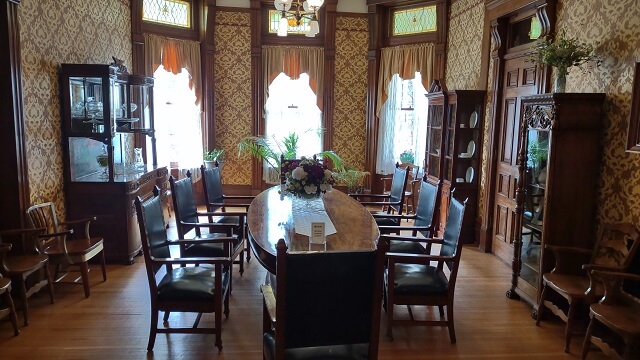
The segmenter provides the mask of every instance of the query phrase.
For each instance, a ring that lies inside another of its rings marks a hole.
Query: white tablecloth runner
[[[325,222],[325,235],[328,236],[337,232],[324,207],[324,204],[321,198],[313,199],[304,199],[292,198],[292,215],[294,223],[295,233],[311,236],[311,222]]]

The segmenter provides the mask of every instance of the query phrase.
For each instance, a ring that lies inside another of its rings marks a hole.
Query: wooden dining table
[[[361,204],[341,191],[335,190],[326,192],[322,197],[324,207],[336,230],[335,234],[327,235],[325,244],[310,243],[309,236],[296,233],[292,213],[293,202],[303,202],[308,200],[295,198],[291,195],[280,194],[281,186],[274,186],[264,191],[253,200],[249,208],[247,218],[249,243],[258,261],[273,275],[276,271],[276,245],[279,239],[284,239],[289,252],[331,251],[342,252],[367,251],[375,250],[380,235],[377,225],[370,212]]]

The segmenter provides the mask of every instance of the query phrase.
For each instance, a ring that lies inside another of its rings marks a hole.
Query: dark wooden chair
[[[404,195],[405,201],[403,205],[406,213],[411,213],[415,212],[416,206],[416,194],[418,190],[418,186],[421,181],[419,176],[420,166],[415,165],[410,163],[401,163],[397,166],[403,169],[408,168],[409,170],[408,175],[406,180],[407,182],[405,193]],[[383,183],[383,194],[387,194],[391,190],[387,190],[388,185],[392,182],[393,177],[388,176],[380,178]]]
[[[176,181],[171,175],[169,179],[174,207],[178,237],[199,240],[235,235],[236,240],[230,248],[225,248],[226,244],[221,242],[194,242],[190,244],[185,244],[180,247],[182,257],[224,257],[229,256],[239,265],[240,275],[244,273],[244,226],[238,226],[245,223],[246,212],[225,212],[225,217],[230,222],[207,222],[203,223],[199,221],[199,217],[219,216],[219,213],[198,211],[193,194],[193,189],[190,171],[186,178]],[[203,228],[208,229],[208,233],[201,232]],[[193,236],[188,233],[192,231],[196,232]],[[234,235],[234,230],[241,232]]]
[[[452,194],[443,239],[414,237],[412,241],[434,243],[441,244],[439,255],[421,254],[406,254],[389,252],[386,256],[388,262],[384,282],[384,303],[387,314],[387,336],[393,340],[392,328],[394,324],[437,326],[448,326],[451,344],[456,342],[454,326],[453,308],[455,287],[462,249],[462,243],[459,239],[466,204],[455,199]],[[423,321],[415,320],[411,311],[411,305],[438,306],[440,318],[444,318],[444,306],[448,307],[445,320],[433,320]],[[410,320],[394,320],[394,305],[408,305]],[[384,234],[381,239],[386,242],[394,238]],[[444,270],[445,264],[450,272],[448,278]],[[435,267],[431,265],[432,261],[437,263]]]
[[[387,218],[396,220],[397,226],[379,226],[380,234],[398,234],[397,236],[389,237],[390,243],[390,251],[398,253],[414,253],[419,254],[430,253],[430,244],[425,248],[422,244],[413,240],[419,233],[426,238],[432,237],[433,231],[433,219],[440,186],[440,180],[434,185],[428,182],[425,175],[421,183],[418,202],[413,215],[381,214],[374,214],[374,219]],[[401,231],[413,231],[408,241],[403,241],[404,237],[399,235]],[[414,220],[413,226],[401,226],[401,219]]]
[[[20,332],[18,328],[17,321],[17,317],[14,305],[12,298],[10,294],[11,288],[11,279],[5,278],[0,274],[0,298],[3,299],[6,308],[0,308],[0,319],[9,316],[13,326],[14,330],[14,336],[18,336]],[[0,263],[3,263],[5,254],[7,252],[11,249],[11,244],[2,244],[0,247]]]
[[[556,260],[555,268],[549,273],[543,274],[543,288],[538,305],[536,325],[539,326],[544,310],[549,309],[566,322],[564,351],[569,352],[571,339],[574,333],[574,324],[581,306],[587,306],[597,301],[604,294],[601,286],[590,286],[590,281],[587,272],[595,269],[613,271],[624,271],[629,265],[637,248],[640,244],[638,231],[630,224],[604,224],[600,231],[593,249],[588,249],[548,245],[544,247],[552,252]],[[551,291],[561,296],[555,303],[551,300]]]
[[[377,359],[379,333],[382,272],[385,251],[379,247],[377,251],[349,252],[334,252],[288,253],[286,243],[282,238],[277,245],[277,275],[261,287],[264,298],[263,323],[264,332],[263,341],[263,358],[268,360],[297,359]]]
[[[623,281],[631,281],[640,282],[640,275],[617,272],[594,270],[590,274],[604,283],[604,296],[600,302],[590,305],[590,315],[591,319],[584,340],[581,359],[585,360],[592,344],[597,345],[603,352],[615,358],[627,360],[640,359],[640,298],[623,291]]]
[[[180,239],[171,241],[167,238],[160,197],[156,196],[144,202],[138,196],[135,202],[140,230],[151,299],[151,325],[147,350],[152,351],[157,333],[187,333],[216,334],[215,345],[222,351],[221,331],[222,311],[227,317],[229,313],[229,294],[231,278],[231,260],[230,256],[209,257],[171,258],[169,245],[195,244],[203,242],[221,244],[228,248],[238,239],[234,237],[221,237],[204,240],[190,240]],[[198,313],[193,327],[183,328],[167,327],[158,329],[158,319],[159,311],[164,311],[164,323],[167,324],[171,312],[193,312]],[[215,313],[215,328],[198,328],[202,313]],[[158,280],[157,274],[163,266],[167,273]],[[207,264],[208,267],[192,266],[187,267],[186,264]],[[182,267],[173,268],[174,264]],[[156,187],[156,194],[160,191]]]
[[[42,228],[36,229],[19,229],[0,231],[0,244],[12,244],[12,249],[8,255],[3,257],[0,266],[0,273],[5,276],[11,279],[12,283],[16,285],[20,294],[25,327],[29,324],[27,299],[33,294],[39,291],[42,287],[46,286],[48,290],[51,304],[55,303],[54,290],[48,266],[48,256],[41,252],[40,244],[38,236],[45,233],[46,229]],[[43,268],[45,278],[33,284],[27,290],[27,277]]]
[[[209,222],[233,223],[238,220],[236,216],[229,218],[225,216],[226,206],[242,207],[246,212],[255,196],[236,195],[230,196],[223,193],[221,174],[220,168],[217,160],[213,167],[208,169],[203,165],[201,168],[202,181],[205,199],[208,212],[217,212],[218,216],[209,216]],[[233,230],[237,234],[247,234],[246,221]],[[251,252],[247,241],[246,246],[246,261],[250,262]],[[246,242],[247,238],[242,240]]]
[[[389,214],[396,213],[400,215],[403,213],[403,207],[409,169],[408,167],[402,168],[401,169],[400,164],[396,163],[396,167],[394,171],[390,192],[387,194],[348,194],[358,200],[363,206],[380,206],[387,211],[378,212],[374,212],[374,214]],[[380,226],[398,226],[400,221],[385,217],[383,218],[376,218],[376,223]],[[367,198],[380,201],[364,201],[363,198]]]
[[[42,236],[41,247],[43,252],[49,256],[51,265],[55,265],[54,282],[60,283],[83,284],[85,298],[90,296],[89,271],[89,260],[95,257],[99,257],[101,266],[103,281],[107,281],[103,237],[90,235],[90,225],[92,220],[96,220],[95,217],[72,221],[59,222],[56,214],[55,207],[52,201],[28,207],[27,214],[32,228],[46,228],[47,232]],[[81,277],[68,281],[64,281],[70,274],[68,268],[75,265],[79,267]],[[59,273],[64,265],[66,271],[62,274]]]

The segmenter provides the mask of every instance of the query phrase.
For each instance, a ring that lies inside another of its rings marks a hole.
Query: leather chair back
[[[220,170],[218,163],[216,162],[214,167],[207,169],[203,166],[201,166],[201,172],[203,181],[204,189],[205,200],[209,203],[223,203],[223,191]]]
[[[435,207],[438,196],[440,181],[435,185],[429,183],[424,179],[422,179],[418,202],[415,212],[416,216],[414,224],[416,226],[428,226],[432,225],[435,209]],[[420,231],[423,236],[428,237],[432,236],[426,231]]]
[[[399,203],[399,205],[390,205],[389,208],[393,208],[398,214],[402,214],[404,197],[406,188],[406,182],[409,170],[409,168],[400,168],[397,163],[393,176],[391,187],[389,195],[389,201]]]
[[[454,198],[454,191],[452,191],[447,220],[444,231],[443,240],[440,252],[440,256],[451,256],[460,257],[461,253],[461,247],[463,242],[458,241],[460,234],[467,200],[461,202]],[[457,272],[458,262],[447,262],[447,266],[452,274],[452,278],[456,279],[453,271]]]
[[[171,257],[168,242],[164,220],[161,199],[158,195],[144,202],[138,197],[136,200],[137,213],[141,236],[143,251],[145,257],[145,261],[149,275],[154,274],[162,267],[160,266],[151,269],[151,258],[167,258]],[[155,285],[155,280],[149,283]]]
[[[192,223],[198,223],[197,208],[193,194],[192,182],[190,177],[190,173],[188,173],[186,178],[176,181],[171,175],[170,180],[172,195],[176,217],[176,224],[179,237],[184,238],[185,234],[192,230],[195,227],[182,225],[179,222]]]

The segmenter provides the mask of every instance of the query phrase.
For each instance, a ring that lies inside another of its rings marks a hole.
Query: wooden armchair
[[[414,165],[410,163],[402,163],[397,166],[402,169],[406,168],[410,169],[409,170],[407,178],[407,183],[404,196],[405,200],[403,205],[406,213],[411,213],[415,212],[416,204],[415,198],[418,190],[418,186],[421,181],[419,174],[420,166]],[[383,194],[388,193],[387,187],[392,181],[394,177],[383,177],[379,179],[381,179],[383,183]]]
[[[47,233],[43,235],[42,248],[43,252],[49,256],[51,264],[55,265],[54,282],[60,283],[83,284],[85,298],[90,296],[89,271],[89,260],[99,255],[103,280],[107,280],[103,240],[102,236],[90,236],[90,223],[97,218],[89,218],[72,221],[58,221],[54,204],[50,202],[28,207],[27,214],[32,228],[47,228]],[[78,266],[81,277],[68,281],[64,281],[70,274],[67,268],[74,265]],[[64,273],[60,274],[63,265],[66,269]]]
[[[226,207],[230,205],[228,201],[235,201],[231,205],[235,207],[243,207],[246,212],[255,196],[248,196],[238,195],[230,196],[223,193],[221,174],[217,160],[213,168],[207,169],[203,165],[201,168],[202,181],[205,199],[208,212],[218,212],[218,216],[209,216],[209,222],[234,223],[232,222],[239,220],[235,217],[225,217]],[[233,230],[237,234],[247,234],[246,221]],[[246,247],[246,261],[249,262],[251,254],[250,248],[247,242]],[[243,238],[243,242],[248,240]]]
[[[0,296],[4,302],[7,307],[3,309],[0,309],[0,318],[3,318],[9,315],[14,329],[14,336],[18,336],[20,332],[17,325],[17,317],[14,305],[12,298],[10,294],[11,288],[11,279],[5,278],[0,274]],[[4,262],[5,253],[11,249],[11,244],[2,244],[0,247],[0,264]]]
[[[403,213],[403,207],[407,182],[406,182],[409,170],[409,168],[402,169],[397,162],[394,172],[391,188],[389,194],[348,194],[358,200],[359,200],[362,205],[369,206],[381,206],[386,209],[387,214],[391,214],[394,212],[400,215]],[[399,226],[399,220],[388,218],[376,218],[376,223],[381,226]],[[380,201],[363,201],[362,198],[369,198]],[[380,214],[386,212],[377,212],[374,214]]]
[[[20,295],[25,327],[29,324],[27,298],[41,289],[42,287],[47,286],[51,304],[55,303],[54,292],[51,277],[48,266],[48,256],[41,252],[40,244],[38,236],[44,233],[46,229],[42,228],[36,229],[20,229],[0,231],[0,246],[3,244],[12,244],[12,249],[9,255],[3,257],[0,266],[0,274],[11,279],[12,283],[17,285]],[[27,277],[43,268],[46,277],[42,280],[37,282],[27,289]]]
[[[539,326],[544,310],[549,309],[567,323],[565,333],[565,344],[564,351],[569,352],[571,339],[574,332],[574,323],[580,310],[580,305],[588,305],[597,301],[604,294],[601,286],[590,286],[590,282],[587,272],[593,270],[624,271],[630,263],[636,250],[640,244],[638,231],[630,224],[604,224],[599,234],[594,249],[574,248],[548,245],[544,247],[554,254],[556,262],[555,268],[551,272],[543,274],[543,287],[538,306],[536,325]],[[555,303],[550,300],[552,291],[561,296],[565,301]]]
[[[216,334],[215,345],[222,351],[221,331],[222,311],[227,317],[229,313],[229,295],[231,279],[231,258],[227,256],[211,257],[171,258],[169,245],[190,245],[204,243],[223,244],[227,249],[238,239],[234,237],[220,237],[203,240],[190,240],[180,239],[173,241],[167,239],[160,196],[156,196],[144,202],[138,196],[135,202],[140,230],[151,299],[151,326],[147,350],[152,351],[157,333],[187,333]],[[194,312],[198,313],[193,327],[185,328],[166,327],[158,330],[158,319],[159,311],[164,311],[164,323],[167,324],[171,312]],[[215,328],[197,328],[203,313],[215,313]],[[157,274],[164,265],[167,273],[158,280]],[[205,264],[210,267],[191,266],[185,268],[186,264]],[[183,267],[173,268],[174,264]],[[156,187],[156,195],[160,190]]]
[[[585,360],[592,344],[596,345],[606,354],[616,358],[625,360],[640,359],[640,299],[622,290],[623,281],[631,281],[640,282],[640,276],[633,274],[596,270],[591,271],[592,276],[603,281],[605,294],[601,301],[590,306],[590,315],[591,319],[584,340],[581,359]]]
[[[224,216],[229,222],[200,223],[199,217],[220,216],[220,213],[212,212],[202,212],[198,211],[193,194],[193,190],[190,172],[187,172],[187,177],[177,181],[173,177],[169,178],[174,206],[178,238],[190,238],[194,240],[202,240],[219,237],[228,237],[233,236],[236,240],[229,249],[224,242],[196,242],[180,245],[181,257],[224,257],[231,256],[235,263],[239,264],[241,276],[244,271],[244,233],[245,227],[239,224],[245,224],[246,212],[225,212]],[[208,229],[208,233],[200,232],[203,228]],[[192,236],[188,235],[192,230],[196,233]],[[239,231],[238,235],[233,233]]]
[[[441,245],[439,255],[421,254],[407,254],[390,252],[385,255],[388,262],[384,280],[384,306],[387,312],[387,336],[393,340],[392,328],[394,324],[437,326],[447,326],[451,343],[455,343],[456,339],[454,327],[453,306],[456,281],[462,250],[462,243],[459,239],[466,204],[466,200],[462,203],[455,199],[452,194],[444,235],[442,239],[432,238],[406,238],[402,241],[408,241],[436,243]],[[411,305],[438,306],[440,318],[444,318],[444,306],[448,307],[445,320],[418,321],[414,319],[411,309]],[[407,305],[409,309],[410,320],[404,320],[394,319],[394,305]],[[388,241],[395,237],[382,234],[381,240]],[[448,278],[444,270],[445,264],[450,272]],[[432,266],[430,262],[437,262],[436,266]]]
[[[401,219],[414,220],[413,226],[380,226],[379,225],[380,234],[390,234],[394,233],[398,236],[387,236],[390,241],[390,251],[397,253],[410,253],[419,254],[430,253],[430,243],[427,243],[427,249],[420,243],[413,240],[419,233],[426,238],[432,237],[433,231],[433,220],[435,207],[439,191],[440,181],[434,185],[428,182],[425,176],[421,182],[417,206],[412,215],[382,214],[373,214],[374,218],[387,218],[394,219],[400,225]],[[413,231],[408,241],[402,241],[406,238],[400,235],[400,231],[406,231],[408,230]]]
[[[268,360],[299,359],[367,359],[374,360],[378,358],[378,347],[382,274],[384,250],[379,247],[377,251],[349,252],[334,252],[288,253],[285,241],[281,238],[277,245],[277,267],[275,281],[270,277],[268,283],[261,287],[264,298],[263,323],[263,358]]]

